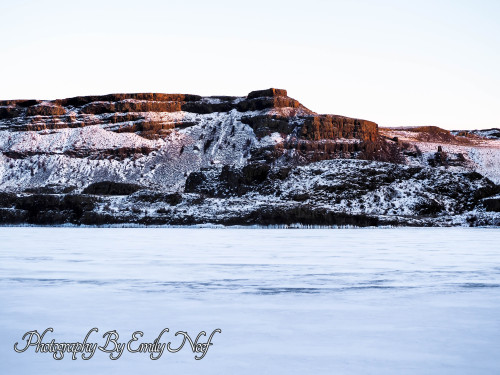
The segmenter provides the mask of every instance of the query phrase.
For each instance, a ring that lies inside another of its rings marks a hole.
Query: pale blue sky
[[[245,95],[252,90],[273,87],[284,88],[294,97],[316,112],[339,114],[373,120],[382,126],[435,125],[447,128],[480,128],[500,126],[500,1],[312,1],[155,1],[151,0],[133,1],[8,1],[0,0],[1,70],[0,98],[54,98],[115,92],[176,92],[206,95]]]

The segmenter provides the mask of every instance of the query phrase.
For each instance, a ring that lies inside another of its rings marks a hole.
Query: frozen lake
[[[500,229],[439,228],[295,230],[120,228],[16,228],[0,227],[0,372],[8,374],[171,373],[242,374],[500,374]],[[105,331],[118,330],[121,342],[127,342],[135,330],[145,332],[139,342],[152,342],[164,327],[170,329],[162,341],[181,342],[172,333],[186,330],[194,339],[199,332],[220,328],[222,333],[214,335],[211,346],[203,360],[197,360],[187,346],[175,354],[166,351],[160,359],[152,362],[147,354],[126,352],[115,362],[99,350],[89,361],[71,360],[71,353],[58,362],[48,354],[35,353],[33,346],[23,353],[14,352],[14,343],[21,342],[24,333],[33,330],[43,331],[49,327],[55,328],[43,342],[81,342],[92,327],[100,328],[89,340],[103,345]]]

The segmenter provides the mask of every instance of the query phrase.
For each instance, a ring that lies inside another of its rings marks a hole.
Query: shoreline
[[[162,228],[167,229],[222,229],[226,230],[235,229],[247,229],[251,230],[260,229],[278,229],[283,230],[306,229],[310,230],[321,229],[385,229],[429,229],[434,228],[439,229],[448,228],[465,229],[463,228],[484,229],[500,229],[500,226],[467,226],[463,225],[449,226],[392,226],[388,225],[380,226],[359,226],[347,225],[343,226],[323,225],[305,225],[299,224],[285,225],[270,225],[266,226],[258,225],[233,225],[211,224],[179,225],[155,225],[133,224],[118,224],[96,225],[69,224],[51,225],[29,224],[1,224],[0,228],[59,228],[106,229],[110,228],[131,229],[144,229],[153,228],[158,229]]]

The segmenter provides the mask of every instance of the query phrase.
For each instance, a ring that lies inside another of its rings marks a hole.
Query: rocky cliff
[[[243,97],[202,97],[197,95],[145,93],[79,97],[56,100],[0,100],[0,219],[1,223],[72,224],[199,224],[204,223],[241,224],[382,225],[494,225],[499,222],[494,203],[499,190],[495,178],[498,165],[482,170],[487,163],[475,162],[469,154],[481,154],[481,147],[469,134],[461,136],[424,128],[414,140],[379,128],[374,122],[335,115],[320,115],[306,108],[280,88],[254,91]],[[442,148],[466,140],[473,151],[458,156]],[[420,142],[433,145],[426,155]]]
[[[0,101],[0,129],[23,131],[34,131],[81,127],[97,125],[114,132],[126,132],[135,133],[146,138],[156,139],[167,134],[172,130],[199,124],[202,120],[193,115],[204,115],[217,113],[228,114],[240,114],[243,121],[252,125],[253,129],[261,135],[269,134],[275,130],[289,135],[295,131],[300,138],[311,140],[349,138],[355,138],[365,141],[375,141],[378,135],[376,123],[368,121],[332,115],[318,115],[304,107],[297,101],[287,96],[287,90],[270,89],[251,92],[247,97],[203,97],[195,95],[147,93],[129,94],[115,94],[100,96],[88,96],[49,101],[31,100],[14,100]],[[180,116],[169,116],[164,114],[180,114]]]

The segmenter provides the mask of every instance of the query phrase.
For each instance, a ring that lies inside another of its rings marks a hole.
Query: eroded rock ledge
[[[183,116],[174,121],[163,119],[155,114],[181,112],[196,114],[206,114],[235,111],[245,114],[242,121],[252,125],[255,131],[261,136],[270,131],[278,131],[289,134],[300,124],[299,137],[310,140],[345,138],[357,138],[364,141],[375,141],[378,136],[377,126],[374,122],[333,115],[318,115],[306,108],[295,99],[288,97],[286,90],[272,88],[266,90],[252,91],[245,97],[216,96],[208,97],[186,94],[141,93],[133,94],[113,94],[97,96],[82,96],[48,101],[36,100],[0,100],[0,129],[19,131],[37,131],[51,129],[72,128],[96,125],[115,125],[108,128],[116,132],[134,132],[147,136],[161,135],[171,129],[191,126],[196,123]],[[252,113],[264,110],[264,113]]]

